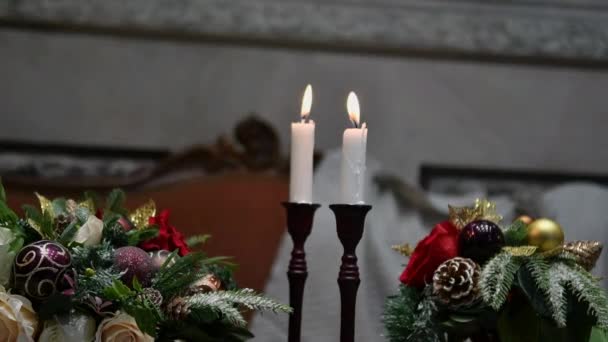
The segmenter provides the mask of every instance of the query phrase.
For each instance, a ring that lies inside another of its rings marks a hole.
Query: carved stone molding
[[[179,36],[209,38],[223,40],[333,49],[346,49],[350,51],[439,54],[458,56],[480,56],[518,59],[523,58],[601,63],[608,61],[608,6],[593,0],[582,1],[560,0],[547,1],[523,0],[518,1],[428,0],[414,0],[371,2],[329,0],[325,1],[308,0],[292,1],[260,0],[26,0],[7,0],[0,3],[0,20],[6,24],[39,24],[134,33],[157,33]]]

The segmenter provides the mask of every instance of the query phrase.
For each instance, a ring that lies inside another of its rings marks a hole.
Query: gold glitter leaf
[[[35,194],[37,197],[39,201],[42,214],[44,214],[47,212],[52,215],[53,215],[52,203],[49,199],[42,195],[36,192]]]
[[[539,256],[547,258],[550,258],[559,255],[564,249],[564,247],[563,246],[559,246],[552,249],[539,253]]]
[[[87,198],[87,199],[78,203],[78,206],[83,207],[89,210],[90,213],[94,214],[96,210],[95,205],[92,199],[91,198]]]
[[[589,271],[594,267],[601,254],[603,248],[602,244],[598,241],[575,241],[567,243],[563,246],[564,251],[568,252],[575,256],[577,263],[582,266]]]
[[[497,224],[502,220],[502,216],[496,212],[496,204],[485,199],[476,199],[475,203],[473,207],[457,207],[449,206],[449,218],[451,223],[459,229],[461,229],[471,222],[478,220],[487,220]]]
[[[408,242],[404,244],[400,245],[395,245],[390,248],[395,251],[406,257],[410,257],[413,252],[413,249]]]
[[[511,246],[506,246],[508,247],[503,247],[502,250],[514,256],[530,256],[534,254],[537,251],[538,247],[536,246],[519,246],[515,247]]]
[[[135,226],[139,230],[143,229],[148,226],[149,218],[156,215],[156,206],[154,200],[149,200],[147,203],[141,206],[131,213],[129,219]]]

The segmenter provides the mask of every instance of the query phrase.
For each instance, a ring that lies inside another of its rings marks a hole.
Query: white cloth
[[[381,318],[386,297],[397,292],[399,277],[407,260],[396,252],[391,250],[390,246],[407,242],[414,245],[427,234],[432,227],[425,226],[421,217],[415,212],[401,214],[391,193],[379,194],[372,182],[373,175],[380,171],[380,166],[372,160],[368,160],[365,202],[374,206],[367,217],[364,235],[357,249],[361,282],[358,292],[356,315],[356,337],[358,341],[382,341],[384,330]],[[316,213],[312,232],[305,245],[309,273],[304,294],[302,326],[302,342],[331,342],[339,340],[340,310],[340,303],[337,279],[342,249],[336,233],[335,219],[327,204],[335,203],[339,191],[336,187],[339,183],[340,153],[331,153],[324,159],[315,176],[314,195],[315,201],[323,205]],[[292,245],[289,235],[285,233],[265,290],[266,294],[288,304],[288,284],[286,273]],[[255,341],[266,342],[281,342],[287,340],[288,315],[256,314],[252,324],[252,331],[256,336]],[[469,204],[477,197],[484,197],[484,193],[476,191],[469,194],[449,197],[433,196],[433,203],[447,213],[447,203],[459,205]],[[507,201],[503,201],[507,207],[514,207],[508,205]]]

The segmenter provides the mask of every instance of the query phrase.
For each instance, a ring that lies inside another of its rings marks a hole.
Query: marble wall
[[[287,148],[289,122],[298,119],[300,95],[306,83],[312,83],[316,93],[312,116],[317,122],[317,144],[322,149],[338,148],[342,129],[346,127],[345,98],[351,88],[358,93],[362,107],[362,117],[369,125],[369,154],[408,179],[415,180],[420,162],[446,163],[459,165],[530,168],[608,173],[608,109],[605,91],[608,87],[608,70],[590,70],[560,67],[516,65],[323,52],[161,40],[122,38],[111,36],[14,30],[4,28],[0,35],[0,139],[176,149],[195,143],[210,143],[220,133],[229,131],[233,124],[249,112],[256,112],[276,125]]]

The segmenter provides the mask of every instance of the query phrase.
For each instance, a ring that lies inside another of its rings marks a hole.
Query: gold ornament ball
[[[520,215],[516,220],[522,221],[524,224],[529,225],[533,220],[533,218],[527,215]]]
[[[555,248],[564,244],[564,233],[562,227],[555,221],[545,218],[541,218],[533,221],[527,226],[527,239],[529,245],[537,246],[539,251],[543,252],[555,249]]]

